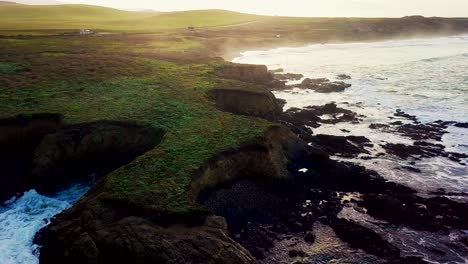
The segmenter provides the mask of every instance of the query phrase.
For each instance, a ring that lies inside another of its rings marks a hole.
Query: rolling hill
[[[171,29],[184,28],[188,26],[205,27],[218,26],[243,23],[259,19],[259,16],[238,13],[234,12],[219,10],[206,10],[164,13],[150,12],[135,12],[119,10],[110,8],[86,5],[14,5],[0,5],[0,30],[5,31],[61,30],[65,31],[86,28],[107,31],[145,32],[163,29]]]

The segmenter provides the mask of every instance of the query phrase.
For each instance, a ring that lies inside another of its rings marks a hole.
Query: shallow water
[[[0,264],[34,264],[39,263],[38,256],[38,246],[33,243],[34,235],[42,228],[49,224],[51,218],[74,204],[90,188],[90,184],[77,184],[59,193],[53,197],[49,197],[38,194],[34,189],[24,193],[21,197],[12,199],[0,207]]]
[[[372,153],[383,152],[377,144],[394,143],[412,144],[412,140],[401,136],[370,129],[370,123],[388,123],[396,120],[388,118],[398,109],[415,116],[423,123],[439,120],[449,121],[468,122],[468,35],[443,38],[403,40],[368,43],[334,44],[312,45],[300,48],[283,48],[265,51],[250,51],[244,53],[233,61],[240,63],[265,64],[271,69],[283,68],[285,72],[302,73],[305,77],[314,78],[325,77],[335,81],[338,74],[350,74],[353,79],[344,81],[351,83],[352,87],[341,93],[318,93],[307,90],[299,90],[275,92],[276,96],[287,100],[286,108],[313,105],[321,105],[334,101],[340,106],[366,116],[361,124],[340,123],[336,125],[324,125],[314,130],[314,134],[352,135],[365,136],[372,140],[375,146],[371,149]],[[359,159],[353,160],[376,170],[388,179],[405,184],[424,192],[432,191],[442,188],[451,192],[468,193],[468,167],[443,158],[436,158],[424,160],[416,165],[423,173],[414,173],[398,169],[407,162],[391,157],[366,161]],[[468,153],[468,129],[451,127],[442,139],[448,151]],[[345,134],[342,129],[352,131]]]

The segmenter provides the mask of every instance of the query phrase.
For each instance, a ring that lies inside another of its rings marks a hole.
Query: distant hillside
[[[18,4],[18,3],[7,1],[0,1],[0,5],[14,5]]]
[[[54,5],[65,4],[63,3],[58,1],[52,0],[15,0],[12,2],[20,3],[18,4],[35,5]]]
[[[169,29],[184,28],[188,26],[201,27],[206,27],[227,25],[247,22],[259,19],[260,16],[251,15],[221,10],[209,10],[163,13],[153,12],[132,12],[103,7],[84,5],[11,5],[2,5],[0,8],[0,30],[22,31],[35,30],[70,30],[86,28],[109,31],[149,31],[161,29]]]

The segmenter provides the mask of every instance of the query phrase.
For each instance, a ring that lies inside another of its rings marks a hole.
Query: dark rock
[[[351,79],[351,76],[346,74],[340,74],[336,76],[337,79],[342,80],[347,80]]]
[[[410,166],[402,166],[402,168],[406,169],[406,170],[417,173],[421,173],[421,170],[417,168]]]
[[[415,146],[400,144],[387,143],[387,144],[381,146],[388,152],[386,153],[388,153],[399,157],[403,159],[406,159],[410,157],[420,157],[424,155],[424,151],[419,148]]]
[[[465,236],[461,238],[461,242],[467,247],[468,247],[468,236]]]
[[[445,230],[449,227],[464,229],[468,228],[468,215],[465,214],[468,209],[468,204],[459,203],[448,199],[444,197],[424,198],[409,193],[403,194],[399,192],[391,192],[393,193],[375,194],[368,194],[364,195],[361,205],[367,209],[367,213],[375,217],[383,219],[395,224],[404,224],[418,230],[425,230],[432,231]]]
[[[89,218],[97,222],[85,223],[89,227],[93,225],[95,229],[93,233],[81,233],[76,241],[72,241],[64,234],[52,239],[49,233],[42,233],[48,241],[41,248],[40,263],[69,263],[73,264],[90,263],[222,263],[256,263],[250,253],[229,238],[226,230],[205,225],[193,227],[180,225],[177,229],[161,227],[143,218],[135,216],[128,216],[116,221],[113,225],[106,226],[99,218]],[[77,225],[71,232],[82,232]],[[99,214],[105,212],[95,212]]]
[[[417,122],[418,120],[416,116],[411,115],[404,112],[400,109],[397,109],[395,113],[394,112],[394,116],[404,118],[410,120],[414,122]]]
[[[429,264],[429,262],[424,261],[421,257],[411,256],[410,257],[406,257],[402,258],[399,262],[401,264]]]
[[[293,258],[296,257],[305,257],[306,255],[306,253],[300,250],[290,250],[288,253],[289,256]]]
[[[464,128],[468,128],[468,122],[462,123],[458,122],[460,123],[455,123],[454,127],[455,125],[455,127]]]
[[[309,141],[311,140],[310,136],[312,132],[309,127],[317,128],[321,125],[318,123],[335,124],[341,122],[352,122],[359,121],[356,113],[346,109],[340,108],[334,103],[330,103],[322,106],[310,106],[303,108],[305,109],[292,108],[284,112],[279,121],[291,129],[305,141]],[[331,115],[332,119],[321,119],[322,115]]]
[[[393,121],[395,122],[391,122],[390,125],[403,125],[403,122],[401,121]]]
[[[288,80],[299,80],[303,78],[304,76],[301,74],[287,73],[279,74],[277,73],[273,75],[273,78],[283,81]]]
[[[446,129],[447,126],[434,123],[427,124],[405,124],[400,126],[395,130],[400,134],[410,138],[414,140],[424,140],[431,139],[437,141],[441,141],[443,135],[447,133]]]
[[[159,143],[163,134],[161,130],[151,127],[128,123],[105,121],[68,126],[46,136],[37,147],[34,154],[32,174],[32,182],[38,192],[48,194],[58,191],[74,181],[84,180],[91,175],[102,176],[123,165],[128,163],[136,157],[151,149]]]
[[[41,141],[47,134],[55,132],[62,124],[62,116],[58,114],[34,114],[30,115],[19,115],[15,117],[0,120],[0,203],[33,187],[32,184],[28,178],[31,172],[31,166],[34,155],[34,151]]]
[[[109,197],[109,177],[104,177],[76,204],[56,217],[51,224],[42,230],[34,241],[41,245],[40,263],[256,263],[254,257],[243,247],[229,237],[224,221],[218,217],[213,218],[212,212],[201,206],[179,213],[179,208],[174,208],[169,213],[166,204],[160,204],[157,196],[138,201]],[[278,182],[277,190],[284,190],[289,175],[287,165],[300,157],[306,145],[287,129],[278,126],[270,129],[265,137],[252,144],[223,152],[209,160],[197,171],[189,185],[190,190],[186,194],[191,202],[200,204],[199,198],[208,190],[213,191],[242,179],[258,180],[264,184],[271,182]],[[240,229],[236,229],[236,219],[248,220],[244,217],[234,218],[228,217],[227,222],[232,233],[240,241],[252,241],[251,253],[261,256],[263,247],[269,248],[276,235],[271,230],[275,227],[259,228],[254,224],[243,221]],[[279,199],[268,199],[275,196],[265,195],[266,199],[257,199],[264,193],[252,193],[250,188],[242,191],[245,185],[241,185],[240,195],[245,195],[245,199],[223,196],[216,202],[210,203],[215,205],[224,200],[230,202],[228,206],[212,206],[237,215],[250,211],[247,205],[251,205],[252,211],[264,201],[289,201],[283,196]],[[86,232],[90,239],[80,239]],[[153,201],[153,206],[149,207],[146,201]],[[290,207],[275,206],[280,210]],[[240,206],[234,206],[233,202],[240,202]],[[277,230],[283,229],[280,224]],[[307,224],[303,228],[310,228]]]
[[[239,80],[245,82],[257,84],[262,84],[266,85],[273,81],[273,75],[270,73],[265,65],[241,64],[230,63],[220,67],[216,70],[216,74],[224,78],[231,79]]]
[[[375,123],[369,125],[370,130],[371,129],[386,129],[390,127],[389,125],[385,124],[373,124]]]
[[[307,232],[304,238],[304,242],[305,241],[312,244],[315,242],[316,237],[314,232],[312,231],[308,231],[310,232]]]
[[[274,95],[270,92],[266,90],[251,90],[253,91],[238,89],[214,89],[210,91],[211,98],[215,101],[217,107],[224,111],[240,114],[261,117],[273,121],[277,119],[282,112],[282,107],[281,102],[278,102]]]
[[[318,148],[322,150],[331,155],[339,155],[345,157],[354,157],[361,153],[370,154],[364,147],[369,145],[369,141],[367,138],[363,137],[349,136],[345,137],[341,136],[325,135],[320,134],[313,137],[311,142],[313,146]]]
[[[387,259],[398,259],[400,254],[398,249],[387,241],[381,238],[378,234],[373,231],[354,222],[349,220],[338,218],[334,218],[330,223],[330,225],[333,229],[339,238],[349,243],[352,247],[360,248],[369,253],[377,255],[383,257]]]
[[[388,143],[382,146],[388,153],[399,157],[403,159],[407,159],[411,157],[418,159],[422,158],[439,157],[446,157],[453,161],[461,163],[462,159],[468,158],[468,155],[461,153],[446,152],[444,146],[440,144],[436,144],[424,141],[416,141],[413,145],[409,145]]]
[[[351,87],[351,84],[345,83],[340,81],[334,82],[329,82],[331,81],[325,78],[317,79],[313,79],[307,78],[303,80],[301,84],[295,85],[293,86],[303,89],[309,89],[322,93],[341,92],[345,90],[347,88]]]

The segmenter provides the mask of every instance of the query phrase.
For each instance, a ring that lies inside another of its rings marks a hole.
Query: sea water
[[[414,144],[412,139],[399,135],[368,128],[371,123],[390,123],[397,108],[409,114],[416,116],[420,122],[425,123],[441,120],[446,121],[468,122],[468,34],[450,37],[423,39],[400,40],[366,43],[328,44],[319,44],[296,48],[283,48],[261,51],[250,51],[242,53],[234,62],[267,65],[270,70],[282,68],[284,72],[301,73],[306,78],[327,78],[334,81],[340,73],[351,75],[352,80],[344,80],[353,86],[340,93],[317,93],[311,90],[294,89],[274,92],[277,98],[281,98],[287,101],[285,108],[310,106],[336,102],[339,107],[348,109],[366,117],[358,124],[343,123],[333,124],[325,124],[313,130],[313,134],[325,134],[347,136],[351,135],[368,137],[374,146],[367,149],[374,154],[386,152],[381,145],[391,143]],[[419,191],[420,195],[428,195],[441,188],[453,194],[448,197],[468,203],[468,173],[467,160],[462,164],[440,157],[423,159],[415,164],[390,155],[386,155],[369,160],[357,158],[347,160],[364,166],[377,172],[388,179],[411,187]],[[350,207],[345,207],[339,216],[353,220],[373,230],[401,250],[403,256],[419,256],[432,263],[468,263],[468,250],[458,241],[468,230],[456,230],[434,233],[414,230],[404,226],[394,226],[357,211]],[[468,129],[450,126],[442,139],[447,151],[463,153],[468,153]],[[410,165],[419,169],[420,173],[406,170],[402,167]],[[454,243],[459,246],[454,248],[447,245]],[[445,254],[433,253],[438,250]],[[340,156],[333,159],[344,160]]]
[[[349,135],[366,136],[373,142],[375,147],[368,150],[374,153],[384,152],[380,145],[392,143],[412,144],[413,140],[401,136],[370,129],[370,123],[387,123],[392,122],[390,118],[397,108],[416,117],[423,123],[439,120],[447,121],[468,122],[468,34],[450,37],[426,39],[399,40],[367,43],[332,44],[321,44],[295,48],[283,48],[261,51],[250,51],[242,53],[234,62],[266,65],[271,69],[283,68],[285,72],[300,73],[309,78],[328,78],[335,81],[338,74],[349,74],[353,79],[344,81],[351,83],[352,87],[340,93],[317,93],[309,90],[275,91],[276,96],[287,100],[286,108],[326,104],[334,101],[341,107],[346,108],[366,116],[361,124],[340,123],[336,125],[325,125],[313,130],[315,134]],[[423,172],[419,173],[398,170],[406,162],[387,155],[387,157],[370,160],[355,159],[354,161],[377,171],[390,180],[405,184],[424,192],[430,192],[442,188],[449,192],[468,193],[468,167],[444,158],[425,159],[415,166]],[[443,143],[450,152],[468,153],[468,128],[449,127],[443,138]],[[343,132],[343,129],[351,131],[350,133]]]
[[[39,263],[38,255],[39,251],[38,245],[33,244],[34,235],[42,228],[49,224],[52,217],[73,205],[90,187],[90,184],[76,184],[59,193],[52,197],[49,197],[38,194],[34,189],[24,193],[21,197],[13,198],[0,206],[0,264],[34,264]]]

